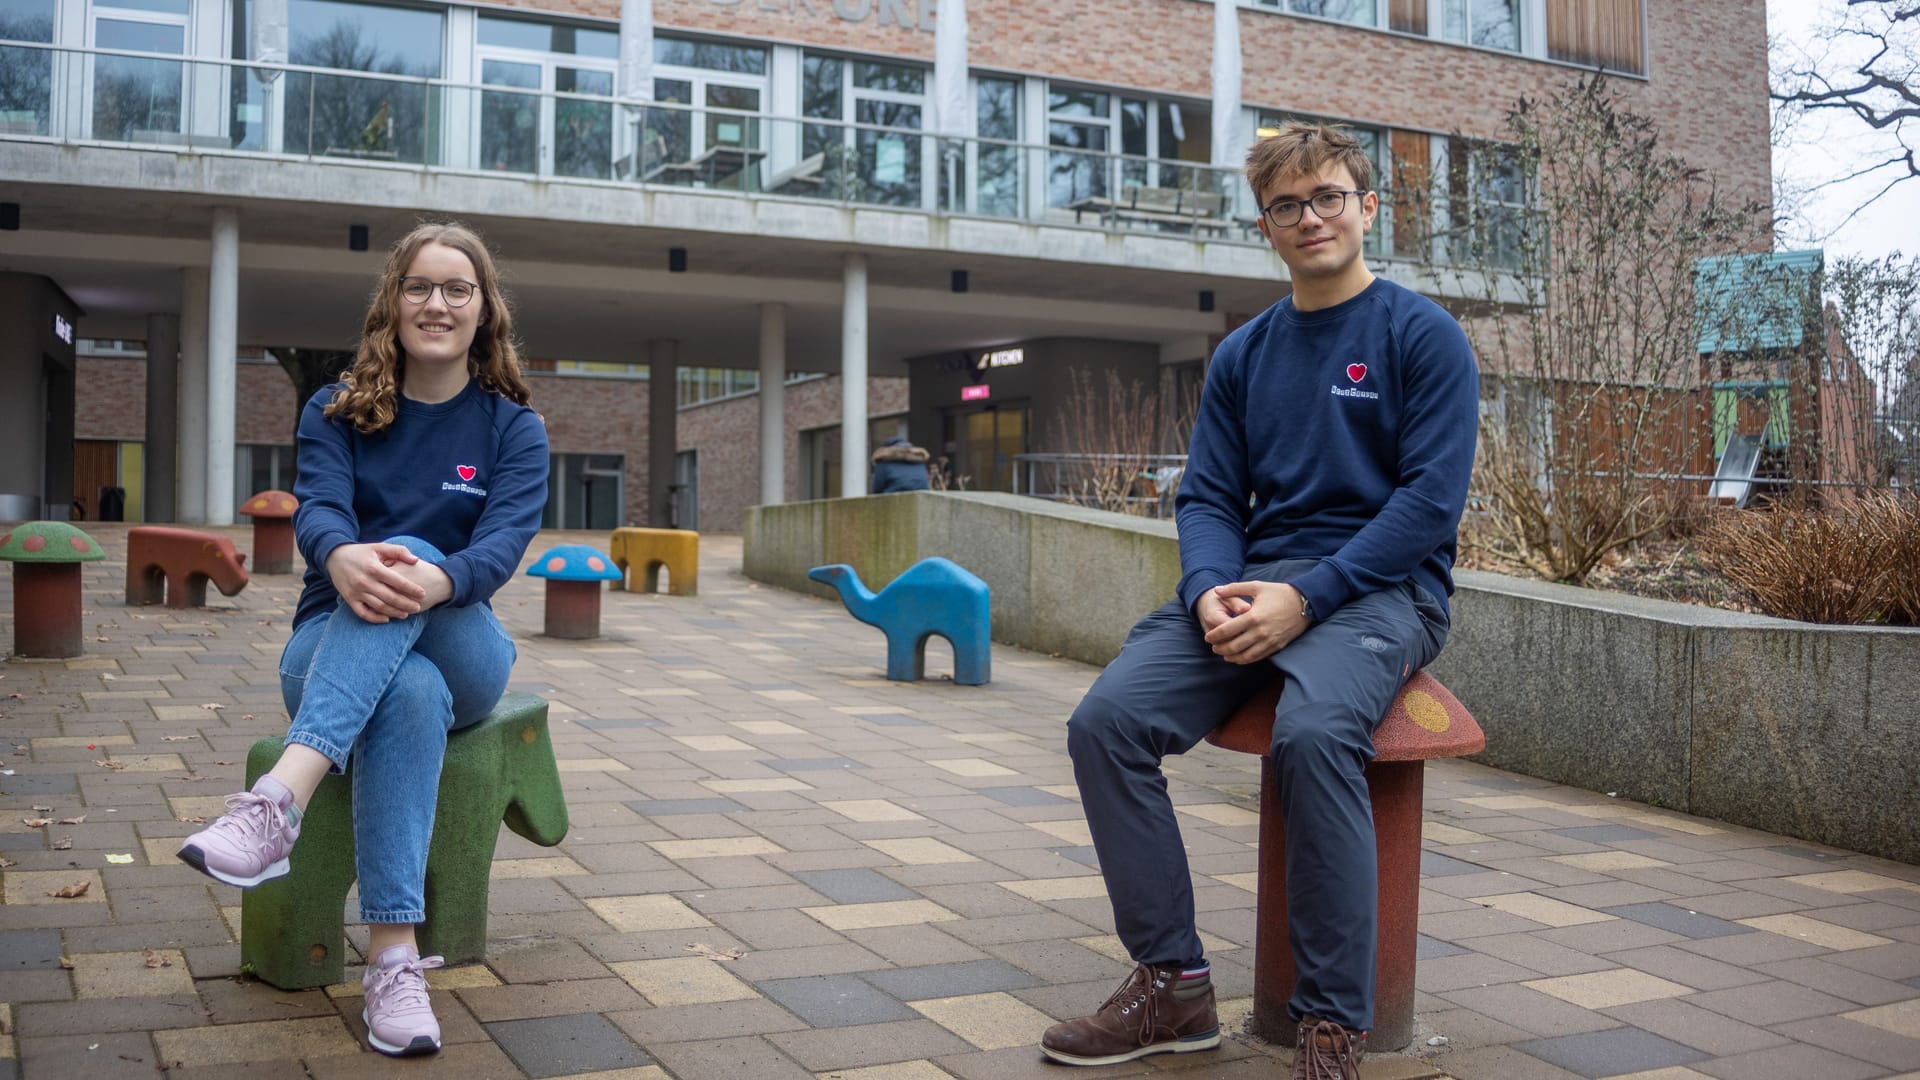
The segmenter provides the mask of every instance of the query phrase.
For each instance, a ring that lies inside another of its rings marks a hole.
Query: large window
[[[95,56],[89,88],[92,96],[89,112],[93,138],[143,142],[176,141],[182,132],[185,64],[155,57]],[[94,5],[90,44],[98,49],[181,56],[185,51],[189,0],[121,0],[116,4]]]
[[[1363,26],[1378,26],[1378,0],[1258,0],[1265,6],[1279,7],[1292,13],[1320,17]]]
[[[1211,110],[1207,104],[1117,96],[1105,91],[1056,85],[1049,88],[1048,141],[1048,206],[1070,210],[1102,209],[1114,202],[1134,199],[1137,189],[1149,188],[1214,192],[1218,184],[1208,165],[1211,149]]]
[[[439,136],[434,97],[425,83],[351,75],[317,75],[295,72],[287,75],[286,149],[317,155],[436,164]],[[443,14],[437,10],[319,0],[291,0],[289,10],[289,59],[295,65],[413,77],[439,77],[443,70]]]
[[[1520,0],[1442,0],[1442,36],[1447,40],[1496,49],[1519,51],[1522,46],[1519,10]]]
[[[50,120],[52,51],[0,46],[0,134],[48,134]],[[52,43],[55,0],[0,0],[0,40]]]
[[[647,110],[639,130],[637,178],[645,181],[752,190],[760,188],[767,143],[764,120],[739,114],[763,112],[767,89],[768,50],[762,47],[656,37],[654,44],[654,100],[695,108]]]
[[[482,169],[604,179],[612,175],[614,156],[614,106],[603,99],[613,96],[619,42],[616,31],[482,15],[478,21],[478,58],[482,84],[506,89],[482,92],[477,135]]]
[[[864,202],[911,206],[924,204],[925,140],[911,133],[924,127],[928,73],[925,67],[808,54],[803,61],[802,114],[808,118],[837,122],[808,124],[802,129],[802,157],[820,156],[820,167],[838,196]]]

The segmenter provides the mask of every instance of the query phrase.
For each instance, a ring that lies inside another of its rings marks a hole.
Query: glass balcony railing
[[[0,43],[0,138],[155,147],[595,182],[685,188],[918,210],[933,214],[1058,223],[1241,243],[1260,243],[1251,198],[1237,169],[982,138],[949,138],[918,130],[657,102],[632,103],[601,95],[558,92],[533,85],[459,85],[436,79],[109,50],[80,50],[10,40]]]

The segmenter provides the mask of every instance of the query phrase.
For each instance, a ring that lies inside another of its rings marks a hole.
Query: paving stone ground
[[[239,786],[247,746],[286,727],[275,668],[299,579],[260,576],[239,596],[186,612],[123,606],[125,527],[90,525],[110,557],[86,568],[86,655],[73,660],[0,663],[0,1079],[171,1077],[591,1076],[623,1080],[964,1080],[1163,1075],[1235,1079],[1284,1076],[1289,1054],[1240,1032],[1251,1006],[1257,761],[1205,746],[1169,764],[1228,1035],[1220,1050],[1084,1071],[1044,1065],[1034,1045],[1045,1024],[1092,1008],[1127,974],[1064,752],[1063,721],[1097,672],[1085,665],[995,646],[990,686],[956,687],[945,647],[935,644],[924,683],[886,682],[882,637],[827,600],[756,585],[741,576],[738,538],[704,537],[699,598],[606,594],[601,639],[572,643],[542,637],[542,583],[518,577],[495,606],[521,649],[513,686],[547,696],[573,827],[559,848],[541,848],[503,831],[494,866],[487,962],[433,973],[447,1047],[437,1058],[391,1061],[363,1049],[357,966],[342,987],[287,994],[240,975],[236,938],[240,895],[175,861],[177,842]],[[1366,1080],[1770,1080],[1920,1078],[1920,869],[1452,761],[1428,767],[1417,1039],[1411,1051],[1369,1058]],[[12,643],[12,584],[2,581],[0,644]],[[565,542],[604,543],[605,535],[544,533],[532,551]],[[48,895],[85,882],[85,896]]]

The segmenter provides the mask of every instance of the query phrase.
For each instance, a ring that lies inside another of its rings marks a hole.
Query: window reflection
[[[290,151],[321,155],[436,164],[439,119],[427,85],[342,75],[317,75],[295,72],[287,76],[286,146]],[[297,65],[418,77],[439,77],[442,73],[443,15],[437,11],[339,2],[335,0],[291,0],[289,11],[290,62]]]
[[[181,62],[147,58],[102,55],[94,58],[92,127],[94,138],[150,142],[159,136],[178,134],[180,128],[184,73]],[[99,17],[95,21],[95,43],[98,48],[180,55],[184,49],[185,30],[183,26]]]
[[[0,134],[45,134],[49,133],[52,51],[0,46]],[[52,43],[55,0],[0,0],[0,39],[29,42]]]

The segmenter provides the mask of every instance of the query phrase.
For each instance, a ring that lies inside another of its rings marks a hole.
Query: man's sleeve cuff
[[[1311,570],[1290,582],[1306,599],[1311,608],[1315,621],[1322,621],[1352,598],[1353,591],[1345,579],[1332,564],[1330,560],[1322,560]]]

